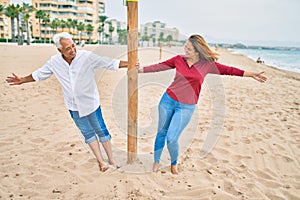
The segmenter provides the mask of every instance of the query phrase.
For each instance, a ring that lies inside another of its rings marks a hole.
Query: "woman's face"
[[[184,48],[185,54],[187,58],[192,58],[196,56],[198,56],[198,54],[195,50],[194,47],[190,41],[188,40],[185,45]]]

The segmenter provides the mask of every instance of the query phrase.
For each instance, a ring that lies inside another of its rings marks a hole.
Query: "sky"
[[[181,35],[188,36],[195,33],[202,35],[208,42],[241,43],[248,45],[277,46],[293,46],[300,47],[300,0],[139,0],[138,4],[139,24],[143,24],[148,22],[159,21],[166,23],[167,27],[173,28],[174,27],[178,28]],[[106,6],[106,15],[111,19],[127,22],[127,7],[125,7],[122,0],[105,0]],[[23,0],[12,0],[12,2],[18,3]]]
[[[262,45],[275,46],[279,45],[292,46],[296,46],[300,47],[300,0],[139,0],[138,4],[139,10],[139,24],[143,23],[152,22],[158,20],[167,24],[168,27],[174,27],[178,28],[181,34],[187,36],[196,33],[202,35],[208,42],[227,42],[234,43],[239,42],[250,45]],[[127,21],[127,8],[123,6],[123,0],[106,0],[106,15],[110,18],[114,18],[123,21]]]

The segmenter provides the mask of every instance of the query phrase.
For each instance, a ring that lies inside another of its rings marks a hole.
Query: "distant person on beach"
[[[202,84],[206,75],[208,74],[231,75],[236,76],[251,77],[260,82],[264,82],[268,79],[263,74],[264,72],[257,73],[245,71],[237,68],[224,65],[217,62],[216,63],[218,54],[212,51],[208,46],[205,40],[199,35],[191,35],[188,39],[184,47],[185,55],[178,55],[170,59],[160,63],[139,68],[138,69],[139,73],[143,73],[156,72],[173,69],[177,70],[174,79],[174,80],[163,95],[158,106],[159,114],[158,129],[154,145],[154,156],[153,171],[157,172],[159,168],[159,164],[162,152],[166,141],[171,160],[171,173],[178,174],[177,164],[179,149],[178,139],[190,120],[194,111],[199,98]]]
[[[85,45],[85,40],[82,40],[81,43],[81,47],[84,47]]]
[[[259,63],[263,64],[264,63],[263,59],[262,61],[260,57],[259,56],[256,62]]]
[[[118,167],[112,155],[111,136],[106,127],[102,114],[100,104],[99,93],[94,75],[94,71],[96,68],[100,68],[112,70],[117,70],[123,67],[127,67],[127,61],[123,61],[99,56],[89,51],[83,50],[77,50],[70,34],[64,32],[54,35],[53,41],[60,53],[53,56],[40,68],[28,76],[22,77],[15,75],[7,77],[6,81],[11,85],[19,85],[30,82],[45,80],[54,74],[61,85],[64,98],[65,104],[69,111],[72,118],[84,137],[86,142],[91,149],[99,163],[100,170],[103,172],[109,168],[103,159],[98,140],[101,142],[108,157],[108,162],[115,167]]]

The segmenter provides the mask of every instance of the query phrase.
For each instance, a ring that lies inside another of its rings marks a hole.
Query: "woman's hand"
[[[266,78],[263,74],[265,73],[263,72],[256,73],[252,72],[248,72],[246,70],[244,73],[244,77],[251,77],[260,82],[263,83],[267,80],[267,76]]]
[[[264,73],[265,72],[261,72],[259,73],[253,73],[252,78],[253,78],[258,81],[262,83],[264,83],[267,79],[268,78],[263,75]]]
[[[138,62],[136,65],[136,67],[138,71],[138,73],[143,73],[144,72],[142,67],[140,67],[140,63]]]

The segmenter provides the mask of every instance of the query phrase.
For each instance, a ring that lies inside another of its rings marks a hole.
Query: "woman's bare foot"
[[[103,162],[99,162],[100,171],[103,172],[107,171],[109,167],[110,166],[108,166],[104,163]]]
[[[154,162],[153,165],[153,172],[157,172],[159,167],[159,163],[158,162]]]
[[[109,164],[111,165],[116,169],[120,168],[120,166],[116,163],[114,159],[110,159],[112,160],[109,160]]]
[[[171,173],[174,174],[179,174],[177,167],[177,165],[171,165]]]

